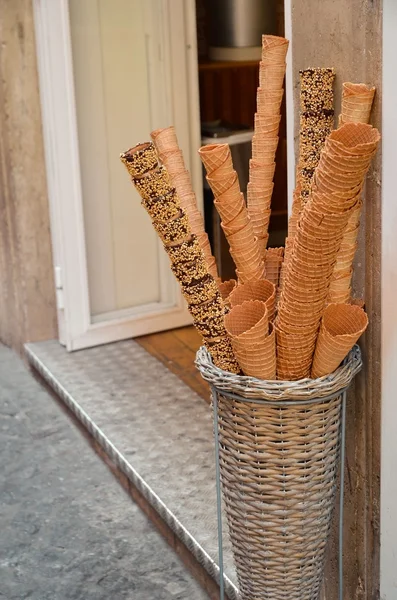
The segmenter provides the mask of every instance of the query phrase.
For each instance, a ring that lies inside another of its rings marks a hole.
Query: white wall
[[[397,0],[383,0],[383,46],[382,137],[383,164],[382,185],[382,395],[381,456],[381,591],[381,600],[397,600],[397,595],[397,308],[396,304],[397,292],[397,187],[396,183],[397,171],[397,90],[396,63],[397,51]]]

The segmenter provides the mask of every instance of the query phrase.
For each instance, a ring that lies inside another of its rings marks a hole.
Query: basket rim
[[[214,390],[220,393],[224,392],[242,397],[249,400],[266,400],[275,401],[279,400],[295,402],[301,400],[328,399],[329,396],[335,396],[348,388],[355,376],[362,369],[362,362],[361,351],[358,345],[356,344],[341,365],[331,374],[315,379],[307,378],[295,381],[261,380],[250,376],[238,375],[225,371],[214,365],[210,354],[204,345],[197,351],[195,363],[203,379],[207,381]]]

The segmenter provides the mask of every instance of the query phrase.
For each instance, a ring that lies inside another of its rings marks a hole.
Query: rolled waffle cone
[[[298,224],[296,228],[295,243],[304,248],[319,255],[323,256],[331,254],[334,255],[338,250],[340,246],[341,238],[340,236],[336,238],[322,239],[308,233]]]
[[[314,348],[316,341],[318,332],[317,329],[309,331],[304,327],[299,327],[299,332],[286,332],[281,329],[276,325],[276,336],[277,346],[283,347],[283,349],[288,348],[292,350],[301,348],[307,346],[312,347],[314,352]]]
[[[315,378],[330,374],[338,367],[365,330],[368,324],[368,318],[363,309],[358,306],[346,304],[331,304],[325,309],[321,325],[312,366],[312,378]]]
[[[326,145],[336,153],[345,156],[353,155],[358,156],[371,155],[376,150],[380,140],[380,135],[377,129],[369,125],[360,123],[348,123],[331,132],[327,140]]]
[[[167,127],[169,128],[158,129],[151,132],[151,137],[155,145],[161,160],[162,160],[162,154],[164,151],[177,150],[179,149],[175,128],[173,126]]]
[[[276,115],[280,114],[281,106],[283,95],[283,89],[275,90],[271,91],[266,89],[259,88],[257,90],[257,113],[261,115]]]
[[[265,303],[267,308],[269,321],[273,320],[275,312],[276,287],[271,282],[265,279],[260,280],[237,285],[231,293],[229,297],[229,301],[232,307],[240,305],[249,300],[258,300]]]
[[[280,323],[284,325],[287,324],[295,326],[304,326],[316,328],[320,321],[324,305],[324,301],[315,304],[286,301],[283,300],[279,302],[278,309],[278,318]]]
[[[216,198],[221,195],[234,186],[238,183],[237,173],[233,170],[232,173],[228,173],[214,177],[210,176],[207,176],[207,180],[215,197]]]
[[[251,159],[249,166],[249,181],[255,186],[264,187],[268,187],[273,181],[275,170],[275,162],[269,165],[265,165],[257,162]]]
[[[259,87],[271,90],[277,90],[282,89],[285,75],[285,65],[278,65],[260,64],[259,75]]]
[[[364,84],[354,84],[349,82],[343,83],[342,101],[341,124],[349,122],[355,122],[368,123],[369,119],[375,92],[375,88],[367,86]]]
[[[281,115],[271,116],[265,116],[259,113],[255,114],[254,124],[255,136],[265,135],[271,139],[273,138],[277,138],[281,119]]]
[[[206,170],[207,175],[209,175],[223,165],[228,158],[230,158],[230,149],[228,144],[212,144],[210,145],[202,146],[199,150],[199,154],[202,161]]]
[[[225,317],[225,327],[233,343],[245,344],[247,342],[254,344],[262,343],[269,333],[269,324],[267,307],[265,303],[258,300],[248,300],[240,304],[232,307],[232,309]]]
[[[257,242],[259,250],[260,255],[261,257],[265,257],[266,250],[269,237],[269,235],[265,235],[264,237],[259,237],[256,232],[254,227],[254,232],[257,238]]]
[[[245,206],[244,195],[238,190],[236,194],[233,190],[229,195],[227,192],[220,197],[223,201],[215,199],[214,204],[217,211],[224,225],[228,225],[238,218],[241,212],[245,210]]]
[[[244,205],[239,214],[230,221],[228,221],[227,226],[222,218],[221,227],[225,233],[226,237],[230,236],[244,228],[246,228],[249,224],[249,218],[248,213]]]
[[[266,278],[274,284],[277,289],[279,282],[279,277],[284,254],[284,248],[268,248],[265,253],[265,262]]]
[[[262,58],[272,57],[278,62],[285,62],[289,44],[289,42],[287,39],[280,36],[271,35],[267,34],[262,34]]]
[[[235,353],[239,355],[241,362],[241,367],[245,375],[255,377],[264,380],[276,380],[276,352],[275,333],[271,323],[270,326],[270,333],[261,344],[250,344],[252,343],[239,344],[237,349],[234,341],[232,344]]]
[[[168,173],[170,174],[171,180],[173,176],[177,175],[184,172],[186,170],[184,161],[182,151],[178,149],[179,150],[175,150],[164,152],[162,162],[167,169]]]
[[[346,291],[335,291],[330,289],[328,298],[327,299],[327,305],[332,303],[339,304],[350,303],[352,291],[350,286]]]
[[[234,279],[230,279],[219,284],[219,290],[224,301],[225,302],[229,304],[229,297],[230,295],[236,287],[238,282]]]
[[[247,205],[250,211],[256,208],[259,210],[270,209],[273,190],[274,186],[273,182],[270,182],[266,187],[261,185],[257,185],[251,181],[247,186]]]

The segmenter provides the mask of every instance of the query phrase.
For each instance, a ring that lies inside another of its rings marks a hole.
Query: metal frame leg
[[[215,457],[216,479],[217,510],[218,549],[219,575],[220,600],[224,600],[224,575],[223,552],[222,512],[221,495],[220,472],[219,439],[218,422],[218,396],[216,391],[211,385],[211,390],[213,402],[214,412],[215,445]]]
[[[340,491],[339,514],[339,555],[338,559],[339,575],[339,600],[343,600],[343,533],[344,489],[344,482],[345,452],[346,422],[346,390],[342,395],[342,405],[341,428],[341,438],[340,445],[341,443],[340,460]]]

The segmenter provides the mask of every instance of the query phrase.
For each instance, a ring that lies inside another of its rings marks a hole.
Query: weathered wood
[[[379,151],[367,179],[365,213],[362,219],[362,231],[360,247],[355,266],[355,294],[365,298],[370,324],[362,345],[366,367],[348,398],[346,488],[344,552],[345,598],[360,600],[374,600],[379,597],[379,528],[380,416],[380,259],[381,238],[380,153]],[[299,95],[299,68],[330,66],[336,67],[336,113],[339,114],[341,87],[344,81],[363,82],[375,85],[377,90],[372,123],[380,129],[381,121],[382,26],[381,21],[382,2],[371,0],[334,0],[328,3],[321,0],[292,0],[293,65],[296,117],[298,117]],[[325,596],[327,600],[335,600],[337,596],[337,551],[336,528],[334,524],[326,575]],[[297,152],[299,118],[295,119],[295,148]]]
[[[32,0],[0,0],[0,228],[0,341],[20,351],[26,341],[38,341],[57,337],[55,300],[47,193],[36,60]]]

